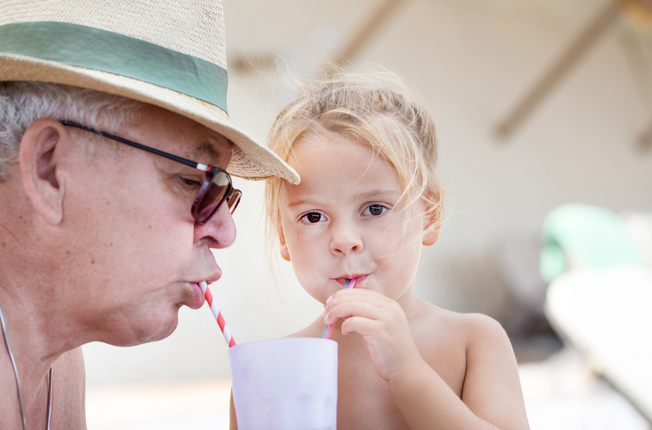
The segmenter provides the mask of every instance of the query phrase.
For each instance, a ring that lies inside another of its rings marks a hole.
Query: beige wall
[[[622,22],[604,35],[510,140],[501,141],[492,133],[495,126],[604,2],[587,0],[573,2],[522,0],[464,1],[408,0],[361,56],[360,62],[377,62],[400,74],[428,102],[438,126],[441,148],[440,173],[454,204],[438,244],[425,251],[416,287],[417,294],[439,305],[461,311],[480,311],[501,318],[510,313],[506,284],[496,263],[498,245],[507,240],[525,240],[535,244],[546,212],[565,202],[585,202],[616,210],[652,211],[652,152],[639,152],[636,137],[652,122],[652,116],[628,65],[620,39],[628,27]],[[225,0],[229,62],[271,54],[283,56],[291,70],[300,77],[312,75],[346,41],[378,2]],[[319,306],[303,294],[285,267],[279,274],[288,278],[277,291],[265,260],[261,206],[262,183],[240,183],[246,194],[235,216],[239,236],[233,248],[217,253],[225,277],[212,287],[237,342],[280,336],[299,328],[319,313]],[[168,340],[127,350],[92,344],[85,349],[90,383],[228,376],[227,350],[209,310],[205,308],[198,311],[182,310],[180,327]],[[229,104],[233,121],[262,140],[279,106],[292,96],[281,73],[241,74],[232,71]]]

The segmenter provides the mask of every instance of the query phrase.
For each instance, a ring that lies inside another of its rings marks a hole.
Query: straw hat
[[[0,0],[0,81],[16,80],[58,83],[93,89],[126,97],[158,106],[189,118],[225,136],[236,145],[228,171],[234,175],[252,179],[280,176],[292,183],[300,182],[297,173],[277,156],[230,123],[226,105],[227,80],[223,8],[220,0]]]

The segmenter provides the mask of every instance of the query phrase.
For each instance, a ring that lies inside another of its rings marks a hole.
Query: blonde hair
[[[430,115],[423,106],[415,102],[408,89],[396,75],[384,69],[380,70],[350,72],[338,71],[325,78],[303,85],[298,98],[284,107],[275,120],[268,135],[269,148],[286,161],[292,156],[293,148],[300,140],[330,133],[369,144],[371,148],[393,166],[404,189],[404,198],[410,203],[422,199],[428,203],[426,215],[434,221],[429,228],[433,230],[440,227],[444,217],[443,202],[443,192],[435,173],[437,158],[437,141],[434,123]],[[283,179],[273,178],[266,181],[265,198],[268,238],[275,237],[280,224],[279,197]]]

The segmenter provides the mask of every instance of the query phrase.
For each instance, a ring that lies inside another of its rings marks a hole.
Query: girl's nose
[[[332,228],[332,234],[330,248],[332,254],[348,256],[351,253],[361,252],[363,248],[363,242],[362,237],[353,226],[333,225]]]

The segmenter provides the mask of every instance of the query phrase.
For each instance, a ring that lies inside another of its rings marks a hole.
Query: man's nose
[[[234,241],[236,237],[236,228],[231,214],[227,204],[223,203],[209,221],[204,224],[195,223],[194,238],[195,243],[201,240],[206,241],[211,248],[225,248],[230,246]]]

